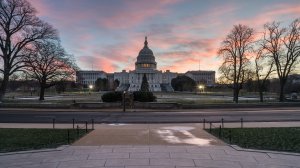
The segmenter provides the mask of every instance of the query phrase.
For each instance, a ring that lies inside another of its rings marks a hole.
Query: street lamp
[[[198,87],[200,91],[200,92],[204,92],[204,90],[205,86],[203,85],[199,85]]]
[[[93,85],[89,85],[89,93],[90,95],[93,88]]]

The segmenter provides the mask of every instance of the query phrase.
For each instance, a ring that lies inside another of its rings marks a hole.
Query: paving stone
[[[107,159],[105,166],[107,167],[108,166],[145,166],[149,165],[149,159]]]
[[[119,158],[129,158],[129,153],[99,153],[97,154],[90,154],[88,158],[89,160],[94,159],[104,159]]]
[[[267,155],[266,153],[254,152],[242,151],[238,151],[232,148],[230,149],[228,149],[224,150],[226,154],[233,155],[246,156],[261,155],[261,156],[263,155]]]
[[[203,167],[197,167],[199,166],[195,167],[189,167],[183,166],[185,167],[180,166],[176,166],[176,168],[205,168]]]
[[[238,162],[226,161],[210,160],[194,160],[194,161],[196,165],[196,166],[205,167],[205,168],[208,167],[226,168],[241,168],[241,166]]]
[[[30,158],[32,159],[24,158],[17,158],[17,157],[14,159],[6,160],[2,160],[0,161],[0,165],[3,167],[15,166],[24,165],[36,164],[40,164],[41,163],[41,159],[37,158]]]
[[[54,156],[59,157],[63,157],[67,155],[73,155],[74,151],[73,150],[71,151],[60,151],[44,152],[33,153],[28,157],[30,158],[34,158],[49,157]]]
[[[175,166],[125,166],[125,168],[175,168]]]
[[[180,166],[176,166],[176,168],[205,168],[203,167],[189,167],[183,166],[185,167]]]
[[[288,160],[300,160],[300,155],[288,155],[280,154],[268,153],[269,157],[271,158]]]
[[[77,149],[81,150],[79,149],[86,150],[94,150],[100,148],[100,146],[69,146],[68,149],[70,150],[74,149],[72,150],[79,150]]]
[[[18,166],[6,167],[9,168],[57,168],[57,167],[59,163],[40,163],[42,164],[37,164],[23,165]]]
[[[251,155],[255,158],[256,162],[257,160],[266,159],[270,159],[270,156],[268,154],[264,153],[254,153]],[[247,153],[249,153],[248,151]],[[241,155],[242,157],[242,154]]]
[[[170,154],[168,153],[130,153],[130,158],[170,158]]]
[[[210,154],[210,156],[211,156],[213,160],[218,160],[233,161],[249,162],[252,162],[257,163],[255,159],[253,158],[255,157],[245,155],[245,156],[236,155],[216,154]]]
[[[78,150],[74,151],[73,155],[89,154],[94,153],[112,153],[113,149],[111,148],[98,148],[100,149],[92,150]]]
[[[111,149],[118,148],[131,148],[134,146],[132,145],[102,145],[98,148],[113,148]]]
[[[180,159],[176,158],[178,159],[150,159],[150,165],[165,166],[195,166],[194,161],[191,159]]]
[[[132,148],[128,147],[121,147],[119,148],[115,148],[114,147],[113,152],[121,153],[119,152],[132,152],[130,153],[137,152],[141,152],[146,153],[144,152],[149,152],[149,147],[130,147]]]
[[[245,168],[294,168],[296,167],[286,166],[279,165],[273,164],[262,164],[246,163],[241,163],[242,167]]]
[[[190,153],[199,153],[214,154],[226,154],[224,150],[222,149],[218,149],[202,148],[196,148],[194,149],[187,149],[187,152]]]
[[[87,160],[88,156],[89,155],[67,155],[63,157],[57,157],[53,156],[44,158],[42,161],[43,162],[57,162],[66,161],[70,161]]]
[[[300,163],[300,159],[298,160],[290,160],[275,158],[277,159],[273,158],[266,159],[264,158],[256,158],[257,161],[262,164],[272,164],[286,166],[290,166],[299,167]]]
[[[170,153],[170,157],[174,159],[175,158],[179,158],[194,159],[211,159],[211,156],[209,154],[195,153]]]
[[[187,152],[187,150],[185,146],[151,146],[150,148],[150,152]]]
[[[94,167],[102,167],[100,166],[104,167],[105,163],[106,160],[102,159],[104,160],[94,160],[78,161],[70,161],[60,162],[60,165],[59,163],[58,168],[77,168]]]
[[[26,154],[16,154],[2,155],[0,157],[0,162],[3,161],[12,160],[25,158],[25,159],[30,157],[32,154],[30,153]]]

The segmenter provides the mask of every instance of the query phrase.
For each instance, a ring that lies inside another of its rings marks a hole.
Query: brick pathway
[[[300,156],[280,154],[268,153],[238,151],[229,146],[210,146],[206,147],[192,146],[168,146],[152,145],[148,146],[116,145],[105,145],[101,146],[70,146],[58,151],[31,153],[8,155],[0,156],[0,167],[7,168],[34,168],[38,167],[43,168],[84,168],[88,167],[93,168],[202,168],[206,167],[235,168],[280,168],[284,167],[289,168],[293,168],[300,167]]]

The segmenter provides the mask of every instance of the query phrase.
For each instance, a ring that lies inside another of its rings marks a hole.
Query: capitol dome
[[[136,69],[151,69],[155,70],[156,68],[156,64],[154,55],[152,51],[148,46],[147,37],[145,37],[145,40],[143,49],[141,49],[137,58],[137,60],[135,64],[136,65]]]

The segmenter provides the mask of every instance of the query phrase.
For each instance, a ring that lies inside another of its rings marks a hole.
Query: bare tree
[[[281,27],[280,22],[275,22],[269,23],[265,25],[264,39],[264,47],[270,54],[274,62],[276,69],[277,74],[280,82],[280,92],[279,101],[284,101],[284,88],[287,81],[288,77],[295,67],[299,62],[300,52],[300,19],[295,19],[287,28]]]
[[[269,78],[271,73],[274,72],[274,61],[268,56],[263,47],[259,47],[255,52],[255,61],[254,59],[255,66],[255,74],[257,82],[258,89],[260,98],[260,102],[262,102],[264,101],[263,97],[263,93],[266,89],[266,85],[267,81]]]
[[[228,82],[233,84],[233,101],[238,103],[238,98],[240,90],[241,90],[246,78],[249,71],[249,67],[250,63],[248,56],[252,49],[252,44],[254,40],[253,38],[254,30],[248,26],[238,24],[240,25],[235,25],[231,31],[223,41],[220,48],[218,53],[222,56],[224,61],[219,69],[221,74],[221,78],[226,79]]]
[[[71,55],[66,54],[64,50],[58,42],[51,42],[47,41],[42,43],[36,43],[33,49],[29,49],[26,55],[25,64],[27,73],[30,77],[35,79],[39,82],[40,88],[40,96],[39,100],[44,100],[45,89],[55,85],[58,81],[67,80],[71,78],[75,73],[76,66],[73,60]]]
[[[31,43],[43,39],[53,39],[57,37],[57,32],[49,25],[36,17],[36,10],[25,0],[0,0],[0,56],[3,62],[3,67],[0,68],[0,72],[1,72],[3,76],[3,80],[0,87],[0,100],[2,100],[5,94],[9,79],[10,76],[14,73],[21,70],[24,66],[23,61],[24,55],[22,54],[22,50]]]

